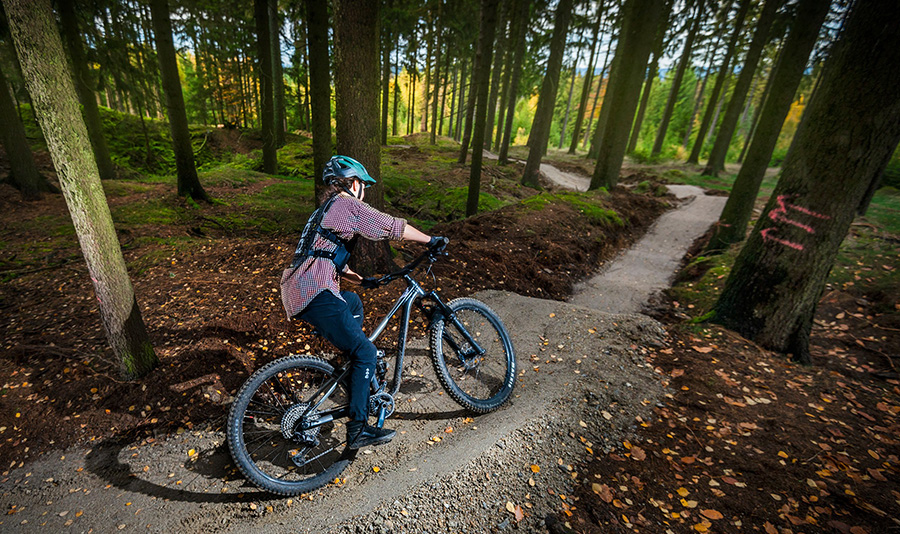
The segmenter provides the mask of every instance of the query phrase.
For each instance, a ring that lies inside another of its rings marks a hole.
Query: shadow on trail
[[[124,442],[117,440],[108,440],[93,447],[85,458],[87,470],[113,486],[122,490],[167,500],[197,503],[233,503],[252,500],[257,501],[275,499],[279,497],[248,487],[249,492],[235,493],[210,493],[214,486],[219,487],[223,483],[240,478],[229,475],[231,459],[225,444],[200,453],[197,460],[185,463],[183,467],[195,475],[192,480],[184,481],[181,487],[176,488],[163,485],[141,478],[142,472],[134,472],[132,467],[120,460],[120,454],[131,446],[131,442]],[[205,483],[208,491],[198,491],[188,488],[198,482]]]

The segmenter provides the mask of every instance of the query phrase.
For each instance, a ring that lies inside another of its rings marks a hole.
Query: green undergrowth
[[[583,215],[592,224],[605,227],[624,227],[626,223],[615,210],[608,208],[605,203],[608,193],[604,188],[599,190],[582,193],[578,192],[542,193],[523,200],[521,204],[528,209],[542,209],[555,202],[561,202],[571,205]]]

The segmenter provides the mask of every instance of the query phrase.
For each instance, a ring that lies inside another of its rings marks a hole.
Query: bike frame
[[[469,348],[465,351],[449,336],[444,340],[465,360],[470,357],[483,355],[485,351],[474,339],[468,331],[461,323],[451,308],[445,304],[436,291],[426,291],[409,275],[429,254],[427,252],[399,271],[385,276],[378,283],[387,283],[398,278],[403,278],[408,286],[393,305],[391,309],[367,338],[373,343],[380,337],[395,316],[400,312],[402,317],[398,332],[398,348],[393,379],[393,387],[389,393],[392,397],[399,391],[407,342],[409,321],[414,306],[424,313],[432,325],[437,314],[454,325],[463,337]],[[312,398],[319,400],[310,404],[299,419],[305,421],[308,414],[318,409],[325,400],[330,397],[340,383],[345,380],[350,371],[350,366],[345,366],[341,373],[335,378],[326,382]],[[321,413],[317,420],[308,422],[301,426],[303,430],[330,422],[336,417],[345,416],[346,407]],[[379,394],[384,387],[378,383],[377,372],[372,377],[373,390]],[[433,301],[435,308],[429,308],[422,304],[424,300]],[[384,423],[381,415],[378,419],[378,426]]]

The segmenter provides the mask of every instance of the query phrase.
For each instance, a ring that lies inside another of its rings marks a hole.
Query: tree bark
[[[620,40],[616,52],[617,59],[613,61],[615,67],[612,75],[617,78],[604,99],[603,108],[610,108],[610,113],[600,137],[598,160],[588,189],[596,189],[603,187],[610,189],[617,185],[619,172],[623,161],[629,134],[637,105],[645,68],[659,24],[666,22],[668,6],[655,0],[629,0],[624,7],[624,18]]]
[[[254,8],[257,37],[257,44],[259,84],[260,120],[263,143],[263,172],[267,174],[274,174],[277,169],[277,159],[275,129],[274,89],[272,46],[270,41],[271,31],[269,20],[268,4],[269,0],[254,0]]]
[[[693,52],[693,44],[703,16],[705,4],[704,0],[699,0],[694,20],[686,40],[681,58],[678,64],[667,101],[657,133],[655,141],[651,151],[651,155],[657,155],[661,153],[667,132],[669,123],[673,113],[684,74]]]
[[[581,136],[581,131],[590,91],[592,85],[595,66],[595,59],[600,41],[600,28],[603,15],[603,0],[599,1],[596,14],[596,20],[592,32],[592,46],[588,63],[588,67],[583,82],[581,95],[573,129],[572,140],[568,152],[570,154],[575,154],[578,141]]]
[[[384,187],[380,180],[381,151],[379,141],[379,86],[378,27],[380,2],[376,0],[335,0],[334,7],[336,122],[337,152],[359,160],[377,183],[367,189],[366,202],[380,210],[384,210]],[[351,260],[353,269],[364,276],[386,271],[392,266],[389,244],[385,241],[359,240]]]
[[[464,124],[462,126],[462,133],[460,153],[458,159],[460,165],[465,164],[471,139],[472,131],[472,122],[474,117],[477,93],[475,89],[477,73],[481,71],[483,67],[479,64],[480,58],[482,57],[476,45],[476,53],[473,62],[472,73],[470,77],[471,83],[466,102],[466,108]],[[481,9],[485,9],[484,2],[487,1],[495,2],[494,0],[481,0]],[[482,13],[482,21],[484,17]]]
[[[150,372],[158,363],[141,316],[103,191],[96,163],[92,157],[87,132],[78,102],[71,74],[67,69],[61,41],[54,24],[54,17],[48,0],[3,0],[24,77],[52,158],[57,169],[63,192],[99,303],[102,323],[113,352],[120,363],[122,375],[127,379],[139,378]]]
[[[724,58],[708,101],[707,108],[703,116],[694,145],[686,163],[698,164],[699,159],[714,111],[719,101],[719,95],[730,73],[729,68],[750,4],[750,0],[739,0],[740,2],[735,22],[735,27],[729,40]]]
[[[510,84],[506,102],[507,110],[503,136],[499,151],[498,164],[503,165],[508,164],[508,152],[511,141],[516,103],[518,98],[522,66],[525,50],[528,23],[530,19],[530,6],[525,3],[516,3],[516,10],[515,49]]]
[[[390,98],[390,84],[391,68],[390,57],[392,38],[390,30],[385,28],[381,36],[381,50],[382,54],[381,61],[382,72],[381,77],[381,145],[387,146],[388,130],[388,118]],[[390,9],[390,1],[387,8]]]
[[[766,0],[762,10],[740,74],[732,92],[732,96],[718,131],[716,140],[708,158],[707,164],[702,173],[709,176],[717,176],[720,171],[724,170],[725,159],[747,95],[757,68],[763,49],[768,42],[777,9],[782,4],[781,0]]]
[[[484,149],[490,151],[497,111],[498,93],[500,89],[500,83],[502,75],[503,65],[503,59],[505,52],[507,37],[507,28],[509,16],[509,10],[511,7],[508,2],[502,2],[500,8],[499,24],[500,32],[497,36],[495,48],[493,52],[493,66],[491,70],[491,74],[490,91],[488,99],[486,120],[484,138]]]
[[[274,103],[274,141],[276,148],[285,146],[286,134],[285,92],[283,66],[281,57],[280,24],[277,8],[277,0],[268,0],[269,23],[271,52],[272,78],[273,82],[272,86]]]
[[[59,6],[62,35],[69,54],[75,87],[81,104],[84,120],[88,130],[95,160],[102,179],[115,179],[116,175],[102,128],[102,124],[94,92],[91,86],[89,73],[75,11],[74,0],[59,0]]]
[[[855,3],[842,36],[826,66],[819,92],[806,108],[807,119],[801,122],[784,165],[781,178],[757,226],[738,257],[715,309],[715,320],[768,349],[788,353],[801,362],[810,364],[809,336],[816,307],[840,245],[874,176],[882,173],[900,139],[900,72],[895,66],[900,63],[900,4],[892,0],[873,0]],[[806,10],[801,2],[801,17]]]
[[[522,184],[531,187],[539,187],[539,175],[541,159],[548,143],[553,110],[557,94],[561,67],[572,9],[573,0],[559,0],[554,19],[554,27],[550,45],[550,52],[547,64],[547,70],[543,79],[535,115],[531,131],[531,142],[529,146],[529,154],[523,174]]]
[[[169,13],[168,0],[151,0],[151,11],[157,47],[157,54],[165,101],[176,164],[177,180],[177,191],[179,196],[189,196],[196,200],[212,202],[200,183],[197,173],[180,80],[172,37]]]
[[[437,122],[438,124],[438,100],[440,92],[439,89],[441,85],[440,61],[443,45],[443,25],[442,10],[443,2],[439,0],[436,26],[437,38],[434,54],[435,57],[434,62],[432,116],[432,121],[430,141],[432,145],[436,144],[436,137],[438,133]]]
[[[497,9],[499,0],[482,0],[481,19],[475,63],[477,67],[473,74],[473,87],[471,92],[476,95],[473,138],[472,143],[472,157],[467,195],[466,215],[471,216],[477,213],[480,194],[480,184],[484,146],[485,128],[488,99],[490,71],[497,18]]]
[[[696,92],[694,106],[690,117],[682,144],[683,148],[687,149],[692,131],[694,122],[702,104],[706,86],[708,81],[714,55],[720,41],[717,36],[715,43],[710,39],[706,57],[703,64],[706,66],[703,78]]]
[[[394,68],[394,92],[392,116],[392,136],[398,136],[398,108],[400,96],[399,75],[400,70],[399,59],[399,44],[396,46]]]
[[[772,86],[746,159],[739,172],[710,242],[706,250],[719,250],[744,239],[747,226],[752,215],[753,206],[780,132],[821,27],[828,12],[829,3],[815,0],[801,0],[798,5],[795,23],[787,37],[777,71],[773,73]]]
[[[591,130],[596,111],[597,106],[600,99],[600,93],[604,86],[604,80],[608,76],[609,58],[612,47],[613,39],[611,38],[605,54],[603,67],[600,74],[591,107],[591,111],[588,115],[588,122],[583,135],[582,144],[582,148],[587,147],[588,140],[592,138],[591,134]],[[596,151],[592,154],[589,150],[587,157],[595,159],[597,156]],[[610,21],[610,30],[613,24]]]
[[[316,200],[323,189],[322,176],[325,165],[332,155],[331,106],[331,89],[329,69],[328,30],[328,14],[327,5],[317,0],[305,0],[309,57],[310,98],[311,108],[311,128],[313,139],[314,181],[316,190]]]
[[[27,200],[39,200],[44,192],[60,192],[49,183],[38,171],[24,128],[8,90],[8,83],[0,65],[0,124],[5,125],[0,130],[0,139],[10,165],[10,181],[12,185],[22,192],[23,197]]]

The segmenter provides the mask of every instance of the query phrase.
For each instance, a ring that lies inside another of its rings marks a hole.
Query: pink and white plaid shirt
[[[371,240],[400,240],[406,227],[406,220],[388,215],[351,196],[340,194],[330,206],[321,223],[322,227],[330,230],[346,241],[358,235]],[[289,268],[284,270],[281,281],[281,297],[287,316],[291,318],[302,312],[309,303],[321,292],[327,290],[340,299],[339,277],[333,262],[329,259],[310,256],[297,269]],[[338,245],[317,234],[312,249],[334,251]]]

